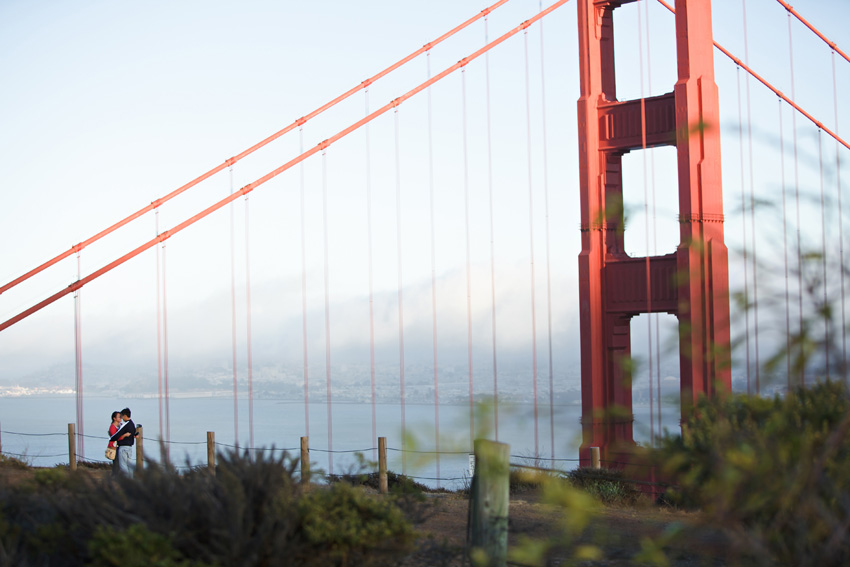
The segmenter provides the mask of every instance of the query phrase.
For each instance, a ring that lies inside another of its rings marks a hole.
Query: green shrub
[[[391,493],[408,494],[419,494],[432,491],[428,487],[407,476],[387,470],[387,481],[388,489]],[[365,472],[363,473],[357,473],[329,476],[329,482],[332,483],[342,482],[354,486],[365,486],[376,490],[380,490],[380,484],[379,473],[375,472]]]
[[[285,455],[279,458],[265,457],[263,452],[252,455],[234,452],[220,455],[215,475],[204,469],[178,475],[172,466],[151,464],[131,478],[121,477],[94,482],[85,475],[74,475],[58,469],[45,470],[26,490],[0,485],[0,558],[12,564],[59,567],[116,565],[154,565],[162,567],[314,565],[343,564],[350,558],[369,557],[372,565],[395,563],[409,542],[410,526],[392,502],[379,497],[370,498],[360,491],[345,485],[304,493],[296,473],[298,461]],[[339,534],[328,525],[339,527]]]
[[[33,481],[38,485],[47,486],[65,486],[68,482],[69,476],[67,471],[56,468],[42,468],[34,470]]]
[[[633,504],[640,498],[641,493],[623,478],[623,471],[615,469],[578,468],[568,472],[566,476],[571,485],[586,492],[603,503],[624,505]]]
[[[844,385],[825,382],[811,387],[790,392],[786,397],[769,399],[738,395],[699,401],[693,418],[684,423],[682,436],[665,436],[659,456],[663,467],[679,487],[669,495],[672,501],[700,507],[710,522],[727,532],[742,553],[758,563],[792,565],[848,565],[850,560],[850,397]]]
[[[142,524],[134,524],[125,530],[119,530],[112,527],[102,527],[97,528],[92,539],[89,544],[89,550],[91,557],[91,567],[202,567],[202,564],[189,561],[174,549],[169,539],[164,536],[151,531]]]
[[[400,510],[388,501],[368,496],[347,483],[336,483],[326,488],[312,491],[302,498],[298,503],[299,523],[306,539],[313,547],[312,553],[316,564],[331,565],[378,565],[386,562],[386,557],[409,551],[413,540],[413,531]]]
[[[26,469],[29,465],[24,461],[20,459],[6,455],[0,454],[0,467],[6,467],[16,469]]]

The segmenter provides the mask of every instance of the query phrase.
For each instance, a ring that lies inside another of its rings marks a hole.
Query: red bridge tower
[[[630,357],[630,319],[641,313],[667,312],[678,316],[680,343],[681,407],[683,418],[691,411],[698,397],[730,389],[728,269],[727,248],[724,244],[718,98],[714,72],[710,0],[675,0],[678,79],[671,94],[630,101],[617,101],[614,66],[613,10],[635,0],[579,0],[578,14],[581,91],[578,108],[582,251],[579,257],[579,292],[580,296],[583,441],[579,452],[582,466],[590,465],[590,447],[600,446],[603,460],[627,462],[619,453],[633,446],[631,376],[627,362]],[[647,258],[631,258],[624,251],[622,155],[629,151],[671,144],[677,147],[680,235],[680,242],[675,253]]]

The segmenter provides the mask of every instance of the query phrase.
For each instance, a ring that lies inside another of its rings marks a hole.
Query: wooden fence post
[[[596,469],[601,469],[600,452],[600,447],[591,447],[591,468]]]
[[[75,423],[68,423],[68,435],[69,457],[69,467],[71,471],[77,470],[76,443]]]
[[[136,470],[142,470],[143,466],[143,426],[136,426],[136,432],[137,436],[135,440],[136,454]]]
[[[482,439],[474,441],[474,449],[476,465],[472,484],[471,553],[472,564],[493,567],[505,567],[507,563],[507,551],[509,492],[509,445]]]
[[[387,460],[387,450],[386,437],[378,437],[378,444],[379,468],[379,485],[380,493],[384,494],[388,494]]]
[[[208,467],[215,476],[216,459],[215,450],[215,433],[211,431],[207,431],[207,453]]]
[[[309,486],[310,469],[309,452],[309,437],[305,436],[300,437],[301,456],[300,460],[301,468],[301,482],[305,488]]]

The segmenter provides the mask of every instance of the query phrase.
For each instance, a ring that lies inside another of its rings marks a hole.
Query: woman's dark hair
[[[120,415],[120,412],[116,411],[113,411],[111,415],[111,420],[113,420],[114,421],[116,416]]]

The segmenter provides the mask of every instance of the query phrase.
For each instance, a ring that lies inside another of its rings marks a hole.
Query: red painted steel
[[[64,252],[0,287],[1,294],[102,238],[149,212],[212,176],[229,167],[259,149],[267,145],[297,127],[303,126],[304,123],[334,106],[422,54],[428,51],[435,46],[488,14],[509,0],[500,0],[459,25],[400,60],[313,111],[233,157],[161,198],[156,200],[91,237],[73,246]]]
[[[836,133],[831,130],[801,107],[766,80],[738,58],[733,55],[725,48],[716,42],[712,44],[737,65],[746,71],[788,104],[822,130],[848,149],[850,149],[850,144]],[[663,0],[658,0],[663,6],[675,14],[677,11]]]
[[[639,313],[666,312],[678,315],[680,327],[681,408],[687,416],[699,395],[712,395],[730,386],[728,278],[727,251],[724,243],[717,89],[714,82],[710,0],[677,0],[676,23],[678,79],[672,94],[636,101],[617,101],[615,80],[613,10],[634,0],[580,0],[578,10],[581,97],[578,102],[578,114],[582,252],[579,257],[579,284],[581,325],[583,440],[580,450],[581,465],[590,466],[590,446],[600,446],[604,461],[627,462],[619,453],[633,446],[630,360],[630,319]],[[624,252],[622,154],[657,145],[673,145],[677,147],[681,243],[674,254],[647,258],[631,258]]]

